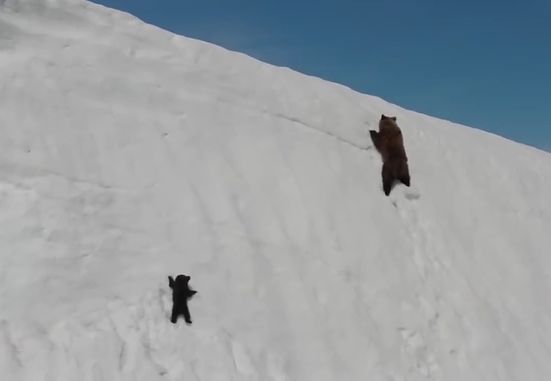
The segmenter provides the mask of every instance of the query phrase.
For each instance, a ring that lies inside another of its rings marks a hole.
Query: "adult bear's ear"
[[[397,116],[396,118],[395,116],[391,118],[393,121],[397,121]]]
[[[169,287],[172,288],[174,287],[174,278],[173,280],[172,276],[168,276],[169,282]]]
[[[386,117],[383,113],[381,116],[381,120],[389,119],[387,117],[387,115]]]

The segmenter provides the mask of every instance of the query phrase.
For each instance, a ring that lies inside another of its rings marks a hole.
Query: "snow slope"
[[[408,111],[374,97],[359,94],[341,86],[262,63],[248,57],[160,30],[124,14],[78,0],[0,0],[0,363],[3,380],[266,380],[386,380],[551,380],[551,257],[551,155],[483,132]],[[387,199],[380,188],[380,160],[368,138],[368,128],[374,128],[381,113],[396,115],[404,133],[413,181],[412,189],[398,185]],[[199,294],[190,303],[194,325],[169,324],[170,301],[167,274],[189,273]]]

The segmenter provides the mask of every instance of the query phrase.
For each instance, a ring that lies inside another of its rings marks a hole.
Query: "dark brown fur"
[[[381,155],[383,163],[382,170],[382,176],[383,188],[385,195],[389,195],[395,180],[402,182],[406,186],[410,187],[410,178],[408,166],[408,159],[405,150],[401,131],[396,122],[396,117],[388,117],[382,114],[379,124],[379,131],[370,130],[370,135],[374,145],[377,150]]]

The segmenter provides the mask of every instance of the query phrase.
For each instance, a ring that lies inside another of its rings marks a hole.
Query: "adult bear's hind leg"
[[[382,167],[382,176],[383,188],[385,195],[389,195],[394,181],[394,177],[393,173],[392,168],[389,162],[385,162]]]
[[[400,168],[400,172],[398,178],[398,180],[408,187],[410,186],[410,176],[407,161],[403,161],[401,164]]]

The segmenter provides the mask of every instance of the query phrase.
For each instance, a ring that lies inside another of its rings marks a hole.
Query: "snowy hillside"
[[[111,380],[414,381],[418,380],[477,381],[551,380],[551,155],[483,132],[408,111],[374,97],[358,94],[344,87],[265,64],[233,52],[165,32],[122,13],[77,0],[0,0],[0,374],[3,380]],[[368,137],[368,129],[375,128],[381,113],[398,116],[410,160],[412,187],[397,186],[388,198],[382,193],[380,175],[381,162]],[[193,325],[169,323],[171,303],[167,275],[191,274],[191,285],[200,292],[190,303]]]

